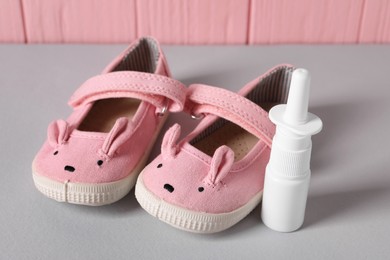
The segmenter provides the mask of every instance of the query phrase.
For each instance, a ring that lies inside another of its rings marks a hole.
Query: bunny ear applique
[[[216,150],[214,154],[210,165],[210,169],[208,173],[206,181],[211,185],[215,185],[225,178],[229,172],[233,164],[234,160],[234,152],[227,146],[223,145]]]
[[[126,142],[131,136],[133,133],[133,125],[129,123],[128,119],[124,117],[120,117],[122,118],[117,119],[113,127],[109,133],[108,133],[100,151],[105,155],[111,158],[122,144]]]
[[[180,136],[181,132],[181,128],[179,124],[174,125],[168,129],[163,138],[162,145],[161,149],[163,158],[173,158],[176,156],[177,152],[177,142]]]
[[[65,143],[69,137],[70,132],[69,125],[67,122],[61,119],[62,120],[58,120],[54,121],[49,125],[47,133],[48,137],[49,144],[54,148]]]

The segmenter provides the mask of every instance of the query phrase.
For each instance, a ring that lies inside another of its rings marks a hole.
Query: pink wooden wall
[[[291,43],[390,43],[390,0],[384,0],[0,0],[0,42],[13,43],[127,43],[141,35],[153,35],[163,43],[176,44],[268,44]]]

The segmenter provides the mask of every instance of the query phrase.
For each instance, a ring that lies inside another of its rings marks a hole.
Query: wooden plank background
[[[223,0],[81,0],[0,0],[0,42],[5,43],[127,43],[142,35],[153,35],[163,43],[172,44],[238,44],[331,43],[390,43],[390,1],[386,0]]]
[[[0,0],[0,42],[17,43],[25,43],[26,39],[24,29],[23,13],[21,3],[20,1],[10,0]]]

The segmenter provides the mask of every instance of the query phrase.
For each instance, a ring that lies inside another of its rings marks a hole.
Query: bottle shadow
[[[343,219],[344,221],[348,221],[348,219],[352,219],[356,216],[355,213],[367,211],[370,205],[376,205],[380,204],[382,199],[385,206],[390,194],[389,187],[380,186],[378,187],[372,187],[363,189],[359,189],[328,194],[310,196],[307,203],[305,219],[304,223],[302,227],[304,229],[316,224],[324,222],[328,223],[334,220]]]
[[[359,189],[328,194],[309,196],[307,204],[305,218],[304,222],[301,228],[296,231],[304,230],[318,224],[325,223],[332,223],[332,221],[347,221],[354,218],[358,212],[363,212],[368,210],[371,205],[381,203],[385,205],[390,195],[390,191],[388,187],[382,186]],[[260,216],[261,208],[261,203],[244,219],[232,227],[219,233],[205,235],[206,239],[222,238],[232,236],[236,236],[243,233],[264,231],[264,229],[268,229],[263,223]]]
[[[363,151],[360,149],[354,149],[355,145],[360,142],[363,148],[367,139],[363,138],[356,140],[356,135],[364,136],[365,134],[369,138],[370,133],[365,131],[365,127],[369,124],[375,122],[375,117],[362,119],[362,115],[367,114],[367,107],[373,110],[380,109],[381,103],[376,100],[352,100],[319,106],[309,107],[309,111],[319,116],[323,122],[323,128],[320,133],[312,137],[313,144],[311,162],[311,167],[314,177],[317,172],[325,170],[330,165],[335,169],[338,165],[354,162],[345,160],[348,159],[358,158]],[[348,153],[348,157],[341,153],[339,148]]]

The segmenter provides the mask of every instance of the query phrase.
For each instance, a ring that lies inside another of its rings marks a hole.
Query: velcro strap
[[[187,97],[186,110],[194,115],[205,114],[213,114],[226,119],[238,125],[263,141],[271,148],[272,140],[275,131],[275,125],[268,119],[268,113],[259,106],[244,97],[230,91],[223,89],[200,84],[194,84],[189,87],[187,91]]]
[[[180,82],[171,78],[160,75],[139,72],[127,71],[119,71],[99,75],[91,78],[81,85],[72,96],[68,102],[70,106],[75,107],[98,100],[102,99],[124,97],[129,97],[143,100],[150,103],[159,108],[161,108],[168,105],[167,109],[172,112],[183,111],[186,95],[186,87]],[[167,104],[167,98],[169,102]]]

